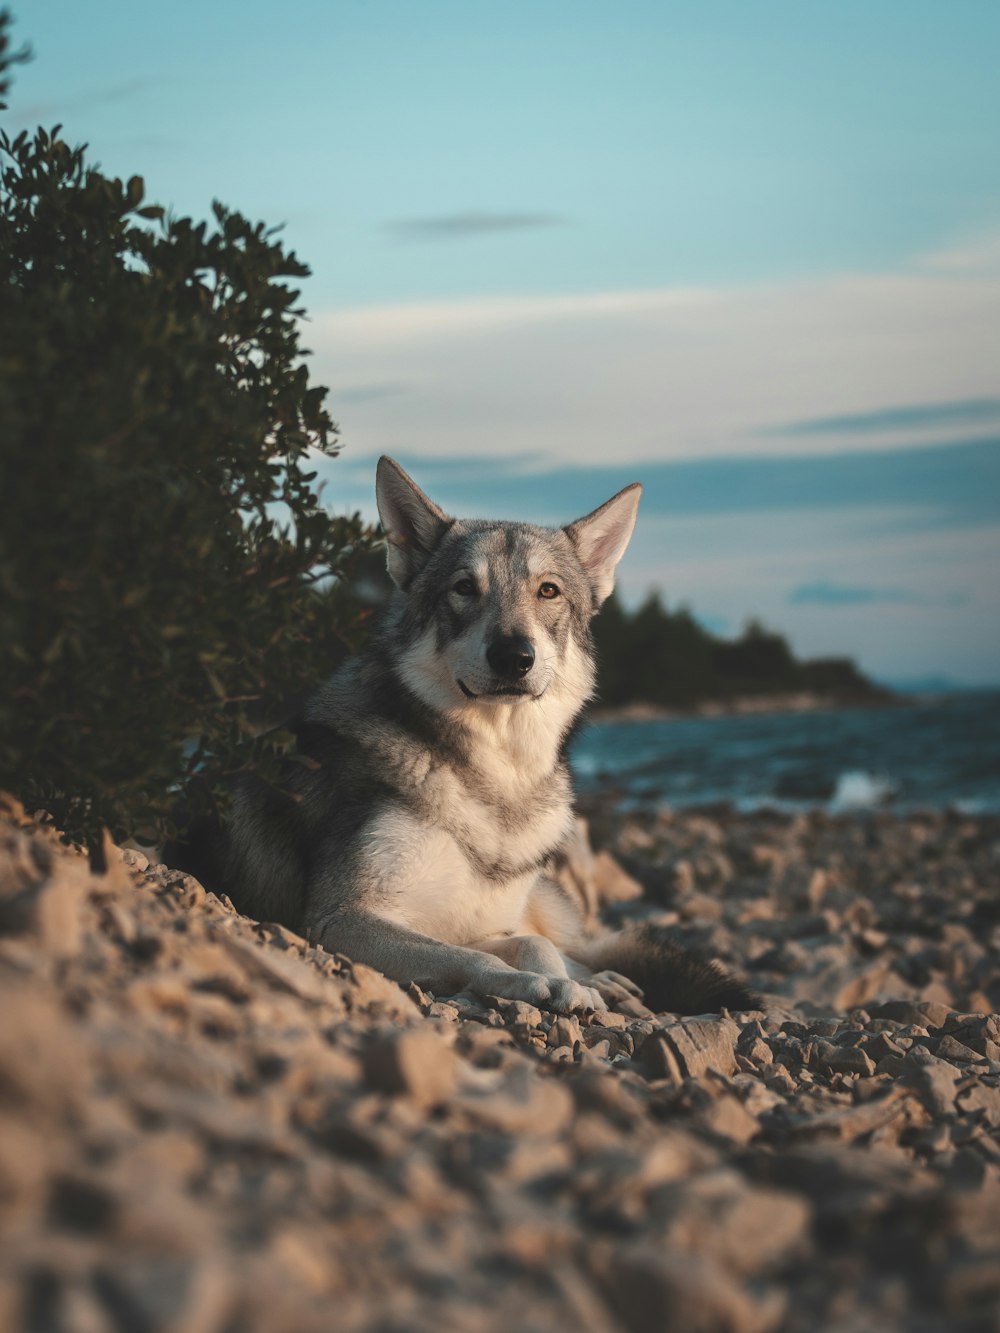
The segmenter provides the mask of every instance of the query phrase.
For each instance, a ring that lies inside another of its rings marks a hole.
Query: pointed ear
[[[634,483],[621,491],[592,513],[564,528],[574,545],[578,558],[589,576],[594,594],[595,609],[601,605],[613,590],[615,569],[625,551],[633,531],[642,489],[641,484]]]
[[[387,569],[397,587],[405,588],[424,565],[452,521],[420,489],[397,463],[386,455],[378,461],[376,476],[376,501],[387,544]]]

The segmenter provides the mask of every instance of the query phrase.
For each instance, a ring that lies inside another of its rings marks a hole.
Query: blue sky
[[[388,450],[456,510],[567,520],[634,478],[648,485],[637,537],[621,574],[629,598],[653,585],[729,630],[756,614],[786,630],[801,653],[850,652],[882,678],[945,674],[967,681],[1000,680],[1000,98],[1000,6],[990,3],[668,3],[513,0],[504,6],[437,0],[331,0],[287,6],[178,2],[169,7],[35,0],[16,27],[37,58],[18,73],[8,119],[16,125],[60,121],[110,172],[144,175],[150,197],[200,218],[215,196],[255,217],[286,224],[287,241],[314,269],[304,291],[316,377],[329,385],[346,452],[324,470],[332,506],[370,505],[372,459]]]

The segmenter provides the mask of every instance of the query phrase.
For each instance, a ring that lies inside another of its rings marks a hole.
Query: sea
[[[821,808],[831,814],[883,810],[905,813],[929,809],[953,809],[966,815],[1000,813],[1000,691],[969,691],[908,700],[884,707],[606,721],[588,724],[575,740],[570,755],[577,786],[582,793],[612,793],[626,805],[660,804],[679,809],[723,804],[744,812],[769,808],[791,813]]]

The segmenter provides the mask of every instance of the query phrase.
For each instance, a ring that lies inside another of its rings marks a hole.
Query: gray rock
[[[654,1077],[669,1078],[678,1082],[687,1077],[697,1077],[711,1070],[724,1075],[736,1073],[736,1047],[740,1034],[738,1025],[728,1017],[698,1017],[685,1019],[654,1032],[643,1042],[639,1052],[640,1058]]]
[[[471,1123],[504,1134],[557,1134],[563,1130],[572,1116],[573,1100],[568,1091],[552,1079],[541,1079],[527,1066],[519,1065],[501,1073],[488,1084],[463,1088],[453,1099],[452,1104],[467,1116]]]
[[[595,1264],[604,1297],[629,1333],[648,1333],[655,1329],[675,1329],[690,1333],[770,1333],[782,1324],[787,1302],[776,1288],[751,1291],[735,1282],[716,1263],[698,1254],[683,1254],[640,1243],[599,1259]]]
[[[212,1262],[186,1257],[157,1256],[146,1258],[128,1258],[99,1268],[95,1274],[94,1284],[99,1296],[120,1327],[159,1333],[214,1333],[224,1321],[231,1298],[231,1288],[222,1268]]]
[[[814,1050],[816,1063],[819,1068],[829,1073],[853,1074],[864,1078],[871,1077],[875,1072],[875,1065],[869,1056],[860,1047],[835,1045],[822,1040],[815,1043]]]
[[[725,1270],[758,1275],[790,1261],[806,1250],[812,1209],[801,1196],[785,1191],[751,1186],[736,1172],[726,1167],[666,1186],[650,1199],[650,1222],[669,1247],[712,1256]]]
[[[437,1032],[430,1028],[415,1028],[402,1032],[395,1032],[377,1037],[365,1051],[363,1063],[366,1082],[375,1090],[392,1095],[407,1095],[420,1107],[434,1107],[450,1099],[457,1085],[459,1061],[454,1051]]]
[[[945,1004],[903,1000],[891,1000],[874,1006],[870,1010],[873,1017],[891,1019],[906,1025],[915,1025],[928,1029],[942,1027],[951,1015],[951,1010]]]
[[[951,1065],[927,1053],[917,1058],[917,1052],[911,1051],[907,1059],[908,1072],[905,1076],[908,1085],[913,1087],[926,1108],[934,1117],[950,1118],[956,1114],[955,1100],[958,1087],[962,1080],[962,1074]]]

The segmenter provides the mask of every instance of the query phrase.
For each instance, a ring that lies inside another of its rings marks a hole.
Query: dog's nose
[[[498,675],[508,679],[516,679],[527,675],[536,660],[533,646],[527,638],[518,635],[499,637],[487,649],[487,659],[490,666]]]

